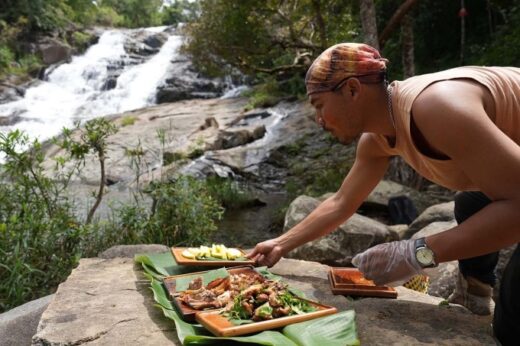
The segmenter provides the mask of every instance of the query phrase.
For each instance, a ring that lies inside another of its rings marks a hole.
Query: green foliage
[[[303,76],[308,66],[308,59],[314,57],[328,45],[327,39],[354,40],[355,36],[350,4],[346,1],[330,0],[317,2],[309,0],[301,1],[294,0],[286,1],[247,1],[203,0],[200,3],[201,10],[199,19],[187,26],[188,43],[185,48],[198,68],[209,74],[219,75],[226,72],[223,68],[224,62],[248,74],[265,73],[275,75],[281,80],[297,75]],[[327,20],[322,27],[316,27],[317,19],[320,15]],[[322,28],[325,36],[317,34]]]
[[[166,165],[164,166],[171,164],[171,163],[183,160],[187,158],[186,154],[182,152],[164,152],[163,155],[163,165]]]
[[[10,67],[11,64],[14,60],[14,54],[8,46],[4,45],[0,45],[0,70],[6,69]]]
[[[239,186],[238,182],[225,178],[216,177],[208,177],[206,180],[206,185],[209,192],[224,208],[237,209],[250,206],[256,204],[256,199],[246,190]]]
[[[98,157],[103,178],[102,158],[106,152],[107,137],[116,132],[115,126],[105,119],[93,119],[75,132],[65,129],[62,136],[53,141],[66,151],[64,156],[55,158],[55,167],[53,172],[44,170],[44,150],[37,140],[32,141],[19,130],[0,135],[0,153],[5,160],[0,172],[0,286],[0,312],[27,301],[47,294],[66,278],[81,257],[92,256],[115,244],[155,243],[171,245],[198,245],[209,240],[223,214],[221,203],[231,204],[230,200],[241,194],[227,182],[208,182],[189,177],[180,177],[170,182],[155,182],[146,189],[154,202],[149,208],[137,194],[134,203],[112,206],[112,212],[109,218],[102,220],[93,220],[94,206],[85,220],[76,213],[73,201],[67,191],[72,176],[83,166],[86,155],[92,153]],[[130,159],[139,160],[145,151],[137,147]],[[96,198],[97,205],[103,194],[101,189]]]
[[[161,19],[162,25],[176,25],[182,22],[184,23],[192,21],[196,19],[197,13],[200,9],[197,1],[177,0],[167,6],[164,6],[161,11]]]
[[[223,211],[215,199],[211,197],[203,181],[198,180],[190,177],[181,177],[170,184],[163,184],[153,187],[151,194],[155,202],[155,210],[153,210],[153,222],[155,226],[162,230],[167,239],[154,239],[154,241],[171,245],[175,244],[190,245],[200,244],[207,240],[210,234],[217,229],[216,221],[221,218]]]
[[[279,102],[284,99],[297,97],[302,98],[306,97],[304,79],[298,76],[294,76],[284,81],[278,81],[271,77],[265,77],[264,82],[255,86],[241,95],[247,97],[248,97],[249,101],[245,108],[246,111],[259,107],[270,107],[275,105]]]
[[[72,38],[71,36],[72,41],[72,45],[78,48],[79,48],[80,51],[84,51],[89,46],[93,39],[93,36],[87,33],[82,32],[78,31],[76,31],[72,33]]]
[[[5,163],[2,167],[0,190],[0,256],[2,260],[0,267],[0,311],[47,293],[50,287],[53,287],[64,278],[79,258],[77,244],[82,235],[75,221],[70,201],[61,195],[65,183],[62,179],[52,180],[46,176],[42,167],[43,157],[41,146],[37,141],[31,142],[27,136],[18,131],[0,135],[0,152],[5,158]],[[57,178],[65,176],[57,171]],[[22,150],[31,144],[31,150]]]
[[[506,24],[501,25],[496,32],[492,34],[493,40],[489,46],[483,46],[475,45],[471,47],[472,55],[472,63],[483,65],[495,65],[516,66],[520,66],[520,7],[512,7],[510,11],[505,12],[506,18]]]
[[[100,25],[109,27],[113,27],[122,26],[124,22],[124,17],[118,14],[114,8],[106,6],[99,6],[97,16],[95,22]]]
[[[156,26],[161,24],[161,16],[159,10],[162,4],[162,0],[150,0],[146,1],[136,0],[101,0],[97,2],[101,8],[112,8],[117,14],[123,18],[121,25],[129,28]]]
[[[133,125],[137,119],[136,117],[131,115],[126,115],[128,116],[124,116],[121,120],[121,125],[122,127],[129,126]]]

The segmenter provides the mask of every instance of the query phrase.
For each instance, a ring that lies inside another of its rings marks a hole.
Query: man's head
[[[305,80],[307,91],[307,95],[322,92],[332,91],[338,88],[347,78],[354,77],[359,77],[375,75],[383,75],[386,71],[386,64],[388,60],[381,57],[379,52],[374,48],[366,44],[354,43],[339,43],[325,50],[313,63],[307,72]]]
[[[316,110],[316,120],[324,129],[330,132],[343,143],[349,143],[363,132],[364,125],[362,115],[364,106],[371,102],[365,96],[373,94],[368,90],[374,87],[364,84],[375,84],[382,85],[385,78],[387,60],[381,57],[377,50],[365,44],[351,43],[342,43],[333,46],[324,51],[313,63],[307,73],[305,81],[309,98]]]

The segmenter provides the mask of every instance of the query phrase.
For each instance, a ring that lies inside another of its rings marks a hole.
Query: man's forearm
[[[506,247],[520,242],[520,202],[511,200],[495,201],[490,204],[458,226],[450,230],[428,237],[427,236],[426,242],[430,248],[434,251],[437,262],[441,262],[474,257],[494,252]]]
[[[352,206],[346,206],[339,201],[334,195],[322,203],[302,221],[286,233],[277,238],[283,250],[284,254],[308,242],[328,234],[334,230],[353,214],[356,209]]]

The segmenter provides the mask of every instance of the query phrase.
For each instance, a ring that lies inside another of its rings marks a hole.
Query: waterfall
[[[182,40],[181,36],[171,35],[161,48],[159,52],[144,62],[135,63],[125,50],[124,45],[130,34],[137,31],[125,30],[109,30],[102,34],[98,43],[92,46],[81,56],[76,56],[68,63],[62,64],[56,68],[38,85],[27,90],[24,98],[16,101],[0,105],[0,116],[11,117],[19,117],[21,121],[11,126],[0,126],[0,131],[5,132],[16,129],[24,130],[31,138],[44,140],[60,133],[62,127],[72,127],[76,120],[87,120],[97,117],[144,107],[154,104],[156,89],[164,80],[172,60],[176,59]],[[104,87],[111,71],[121,69],[115,88],[108,90]],[[144,29],[149,36],[163,31],[165,27]]]

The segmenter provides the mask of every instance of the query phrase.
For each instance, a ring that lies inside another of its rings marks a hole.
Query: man
[[[381,284],[403,281],[427,268],[442,262],[458,259],[460,272],[457,287],[450,300],[464,305],[476,313],[490,314],[492,306],[491,294],[495,279],[493,271],[497,261],[497,251],[520,241],[520,68],[504,68],[463,67],[415,77],[387,86],[385,79],[386,62],[373,47],[362,44],[344,43],[330,47],[315,60],[305,77],[309,100],[316,110],[316,122],[342,142],[349,143],[360,136],[354,164],[339,190],[315,209],[307,218],[280,237],[259,243],[249,255],[259,264],[271,266],[292,249],[331,232],[352,215],[384,175],[391,156],[400,155],[421,175],[437,184],[462,192],[455,198],[455,214],[459,225],[447,231],[418,240],[405,240],[378,245],[354,257],[353,262],[367,278]],[[504,345],[517,344],[520,337],[520,249],[518,245],[503,275],[500,296],[494,315],[494,329],[496,336]]]

